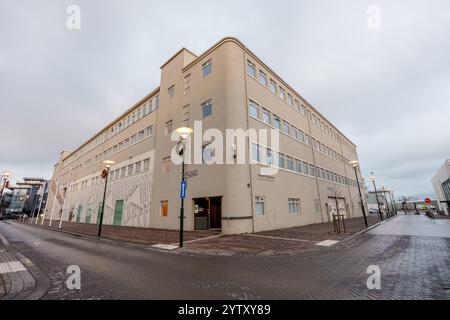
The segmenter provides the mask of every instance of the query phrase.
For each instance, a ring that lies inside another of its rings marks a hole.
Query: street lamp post
[[[360,197],[362,210],[364,219],[365,226],[368,227],[364,203],[361,191],[361,188],[357,171],[356,167],[358,166],[359,161],[355,160],[348,162],[353,166],[357,183],[359,193]]]
[[[114,161],[110,160],[106,160],[102,162],[105,164],[106,164],[106,170],[105,168],[102,172],[102,176],[105,180],[104,191],[102,204],[102,208],[100,214],[99,224],[98,233],[98,237],[100,237],[101,236],[102,226],[104,214],[105,201],[107,186],[109,174],[110,166],[115,163]]]
[[[185,155],[186,141],[188,137],[193,131],[193,129],[186,127],[181,127],[176,129],[176,132],[180,135],[180,139],[179,144],[181,144],[181,150],[179,151],[179,155],[182,156],[182,163],[180,193],[181,202],[180,207],[180,217],[179,215],[180,223],[179,248],[183,247],[184,223],[184,201],[186,190],[185,167]]]
[[[9,178],[12,174],[9,172],[7,171],[3,173],[3,181],[2,188],[0,194],[0,206],[3,199],[3,193]]]
[[[391,218],[391,209],[389,208],[389,204],[386,194],[386,189],[383,183],[381,186],[381,187],[383,194],[383,198],[384,196],[387,210],[387,217]]]
[[[369,178],[372,180],[373,184],[376,197],[376,199],[379,211],[379,216],[381,221],[383,221],[383,217],[378,196],[377,189],[375,183],[375,177],[372,171],[372,176]]]

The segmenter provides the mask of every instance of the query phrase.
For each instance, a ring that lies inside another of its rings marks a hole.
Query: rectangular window
[[[263,216],[265,213],[265,198],[260,196],[256,196],[258,197],[255,197],[255,212],[257,216]]]
[[[300,160],[296,160],[296,165],[295,170],[297,173],[301,173],[302,171],[302,164]]]
[[[163,172],[169,172],[170,170],[171,162],[171,158],[170,156],[168,157],[163,158]]]
[[[121,178],[125,177],[126,173],[126,167],[122,167],[124,168],[121,168]]]
[[[290,106],[293,106],[293,98],[291,94],[287,94],[287,101]]]
[[[144,131],[141,131],[138,133],[138,137],[139,141],[143,140],[144,138]]]
[[[133,175],[133,173],[134,165],[132,164],[128,166],[128,173],[129,177],[131,175]]]
[[[202,65],[203,71],[203,77],[207,77],[210,73],[211,75],[212,69],[212,62],[213,61],[209,60]]]
[[[208,117],[212,115],[212,100],[205,101],[207,102],[202,103],[202,117],[204,118]]]
[[[167,217],[168,215],[168,200],[163,200],[162,202],[161,200],[160,207],[160,215],[163,217]]]
[[[276,86],[277,88],[276,82],[271,79],[269,83],[269,90],[274,94],[276,94]]]
[[[158,94],[155,98],[155,109],[159,108],[159,102],[160,104],[159,96]]]
[[[258,118],[258,114],[259,106],[254,101],[250,100],[249,103],[249,115],[255,118]]]
[[[169,136],[171,135],[173,130],[172,129],[173,122],[174,121],[170,120],[165,123],[165,136]]]
[[[144,159],[143,164],[143,169],[144,171],[148,171],[149,169],[150,163],[150,159],[148,158],[146,159]]]
[[[281,153],[279,153],[279,168],[284,168],[285,166],[285,155]]]
[[[191,74],[189,74],[184,77],[184,95],[186,95],[190,92],[191,88]]]
[[[266,152],[266,163],[267,165],[271,165],[273,164],[272,151],[271,149],[267,149]]]
[[[262,119],[264,123],[269,124],[270,124],[270,112],[267,110],[266,109],[262,109]]]
[[[147,102],[145,102],[143,106],[143,115],[144,117],[147,113]]]
[[[307,175],[309,175],[309,164],[305,162],[303,162],[303,172]]]
[[[267,84],[267,78],[265,73],[260,70],[259,73],[259,82],[264,86],[268,85]]]
[[[294,169],[294,162],[292,157],[287,156],[287,169],[293,171]]]
[[[286,93],[284,89],[285,88],[279,87],[279,97],[284,100],[286,99]]]
[[[175,94],[175,85],[172,85],[172,86],[168,88],[168,94],[170,98],[173,98]]]
[[[297,139],[297,128],[296,128],[293,126],[291,126],[291,134],[294,139]]]
[[[135,163],[135,171],[136,173],[140,173],[141,171],[141,161],[139,161]]]
[[[183,124],[187,127],[189,126],[190,118],[190,106],[189,104],[185,106],[184,106],[182,110],[182,120]]]
[[[153,134],[153,126],[150,126],[146,128],[146,131],[147,137],[151,137]]]
[[[252,158],[254,162],[260,162],[261,160],[261,154],[259,145],[258,145],[254,143],[252,145]]]
[[[255,78],[256,73],[256,69],[254,64],[249,61],[247,61],[247,71],[248,75],[249,75],[254,78]]]
[[[280,129],[280,118],[278,116],[274,115],[273,118],[273,124],[276,129]]]
[[[150,114],[151,110],[152,112],[153,106],[152,104],[153,104],[152,100],[149,100],[148,107],[148,111]]]
[[[284,133],[289,134],[289,123],[285,121],[283,121],[283,125],[282,130]]]
[[[290,198],[289,197],[288,202],[289,213],[293,215],[297,215],[300,214],[300,199],[296,198]]]
[[[304,132],[303,131],[299,131],[299,139],[302,143],[306,143],[305,136]]]

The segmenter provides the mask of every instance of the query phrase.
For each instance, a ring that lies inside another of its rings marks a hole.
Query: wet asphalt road
[[[0,221],[0,233],[9,241],[9,246],[3,248],[31,262],[27,267],[37,283],[32,298],[51,299],[450,299],[450,236],[446,233],[450,225],[438,226],[435,233],[426,217],[408,216],[399,216],[370,232],[340,243],[330,248],[318,248],[310,252],[287,256],[203,256],[172,252],[161,252],[153,249],[104,240],[76,236],[26,225]],[[81,290],[70,290],[66,288],[67,268],[71,265],[78,265],[81,270]],[[368,290],[366,283],[368,276],[367,267],[375,264],[381,268],[381,290]],[[405,224],[414,224],[414,232],[405,229]],[[419,230],[427,230],[422,235]]]

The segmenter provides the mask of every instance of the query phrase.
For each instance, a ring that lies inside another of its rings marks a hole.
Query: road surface
[[[0,233],[4,243],[0,245],[0,258],[17,261],[27,269],[3,271],[3,286],[0,279],[0,298],[7,299],[450,299],[450,220],[436,223],[426,217],[412,216],[398,216],[368,232],[351,238],[331,247],[293,255],[273,256],[211,256],[159,251],[153,249],[111,241],[77,236],[12,222],[0,221]],[[69,290],[66,284],[67,268],[72,265],[78,265],[81,271],[81,290]],[[368,289],[367,284],[369,266],[379,266],[381,289]]]

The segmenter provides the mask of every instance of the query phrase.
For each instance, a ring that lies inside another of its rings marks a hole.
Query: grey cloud
[[[199,54],[226,35],[237,36],[281,76],[358,145],[364,176],[374,170],[380,182],[396,189],[398,195],[430,191],[430,178],[449,154],[450,146],[449,108],[450,94],[450,21],[447,16],[450,8],[448,1],[377,1],[382,13],[381,31],[369,31],[365,26],[367,8],[373,1],[197,1],[34,1],[4,1],[0,2],[0,115],[3,127],[0,142],[0,170],[11,169],[17,176],[49,176],[60,150],[75,148],[132,104],[159,84],[159,66],[183,45]],[[65,28],[68,4],[77,4],[81,7],[82,27],[81,31],[69,31]]]

